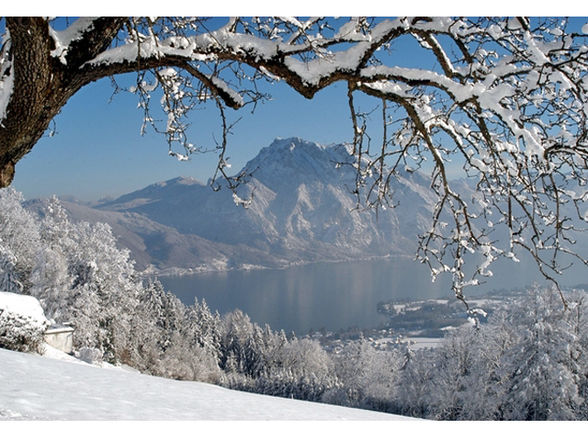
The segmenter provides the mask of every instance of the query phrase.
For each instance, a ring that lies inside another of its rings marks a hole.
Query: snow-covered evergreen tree
[[[436,372],[433,363],[435,349],[421,349],[413,352],[409,347],[404,356],[404,363],[400,369],[398,383],[396,401],[396,411],[401,414],[421,418],[429,416],[431,392],[431,383]]]
[[[200,303],[196,298],[194,304],[187,309],[186,314],[185,323],[183,327],[183,332],[191,344],[202,348],[214,358],[219,364],[221,356],[221,319],[218,313],[212,313],[204,299]]]
[[[41,247],[31,273],[30,281],[31,285],[30,293],[41,301],[47,316],[58,323],[63,323],[69,320],[69,316],[68,312],[71,307],[71,298],[70,291],[72,284],[72,279],[68,269],[68,262],[64,253],[49,247]]]
[[[563,308],[558,296],[549,291],[535,288],[531,292],[526,302],[515,311],[518,320],[519,340],[504,357],[508,376],[507,391],[500,407],[503,417],[510,420],[566,420],[575,419],[577,408],[582,404],[583,400],[579,393],[578,386],[580,379],[578,375],[583,371],[576,358],[578,338],[570,321],[573,310]]]
[[[23,195],[10,188],[0,190],[0,290],[18,293],[28,293],[31,285],[30,277],[36,258],[40,241],[38,223],[30,213],[22,207]]]

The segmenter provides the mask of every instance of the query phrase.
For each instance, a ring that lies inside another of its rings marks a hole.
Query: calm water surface
[[[382,301],[412,299],[452,298],[450,277],[439,278],[434,285],[425,266],[410,260],[395,258],[396,259],[345,263],[318,263],[278,270],[235,271],[160,278],[165,287],[189,305],[194,302],[194,298],[205,299],[211,309],[224,313],[239,309],[248,314],[254,322],[261,324],[267,323],[274,329],[283,329],[301,335],[312,329],[340,330],[352,327],[365,328],[374,327],[386,320],[377,311],[377,304]],[[484,292],[493,289],[527,285],[532,279],[527,271],[513,271],[506,268],[494,278],[491,284],[484,285]]]

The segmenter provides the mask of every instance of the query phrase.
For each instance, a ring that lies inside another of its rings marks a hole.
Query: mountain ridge
[[[417,234],[429,223],[434,201],[425,178],[417,173],[399,175],[394,187],[395,198],[402,209],[380,210],[377,216],[373,211],[358,210],[352,190],[355,185],[355,169],[349,165],[353,158],[345,145],[324,146],[298,138],[277,138],[247,163],[242,172],[251,173],[251,177],[237,189],[238,196],[246,198],[253,194],[251,205],[246,209],[235,204],[232,193],[227,187],[215,192],[210,187],[191,177],[179,177],[155,183],[112,200],[102,201],[90,207],[68,201],[63,204],[74,220],[103,221],[110,224],[121,245],[130,249],[140,268],[154,272],[223,270],[246,268],[280,268],[296,264],[323,261],[349,261],[396,255],[415,255]]]

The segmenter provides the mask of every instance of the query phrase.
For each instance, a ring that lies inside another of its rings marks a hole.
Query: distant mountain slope
[[[253,178],[238,191],[243,197],[253,194],[253,203],[246,209],[235,205],[231,192],[225,189],[217,192],[191,178],[178,178],[155,184],[93,207],[120,223],[137,225],[130,229],[144,241],[155,234],[140,231],[156,229],[160,237],[164,226],[168,228],[165,243],[174,242],[172,230],[183,237],[198,238],[203,245],[214,245],[214,250],[226,257],[229,268],[250,265],[279,266],[287,263],[323,260],[347,260],[393,254],[413,254],[416,246],[416,237],[429,221],[433,201],[425,179],[421,175],[401,176],[394,188],[400,209],[380,211],[377,216],[373,211],[357,211],[351,190],[354,185],[355,173],[353,167],[336,165],[351,162],[351,156],[343,145],[326,147],[296,138],[276,140],[247,164],[245,169],[253,172]],[[144,247],[140,244],[130,244],[131,249]],[[160,257],[156,264],[161,267],[164,259]],[[125,216],[124,222],[113,213]]]
[[[60,201],[73,221],[101,222],[109,224],[118,240],[119,246],[130,250],[139,270],[146,270],[156,273],[170,273],[188,271],[205,271],[224,270],[230,268],[243,268],[238,259],[245,261],[250,265],[261,267],[277,267],[286,265],[286,262],[255,249],[251,249],[245,246],[233,246],[213,242],[192,234],[181,234],[174,228],[156,222],[143,215],[137,213],[100,210],[71,201]],[[27,206],[41,214],[46,206],[47,200],[28,201]]]

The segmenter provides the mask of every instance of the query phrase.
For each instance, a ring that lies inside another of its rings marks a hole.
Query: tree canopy
[[[433,275],[443,271],[453,273],[453,288],[460,299],[464,287],[479,283],[479,276],[490,276],[489,265],[499,257],[515,260],[521,251],[531,254],[545,278],[555,281],[571,258],[585,267],[588,262],[575,247],[576,235],[588,222],[586,176],[588,156],[587,101],[588,24],[574,30],[567,19],[413,17],[386,18],[231,18],[226,20],[199,18],[80,18],[58,28],[56,20],[34,17],[6,17],[0,55],[0,187],[11,184],[16,163],[31,150],[68,99],[91,81],[137,71],[136,94],[145,113],[144,123],[167,136],[170,154],[184,160],[199,149],[185,135],[192,108],[211,100],[219,109],[223,136],[218,143],[219,160],[217,173],[235,187],[240,178],[229,176],[224,158],[230,126],[223,110],[255,105],[266,97],[258,87],[259,82],[284,82],[307,99],[337,81],[346,85],[353,134],[352,145],[357,173],[356,190],[359,204],[379,208],[395,204],[390,184],[398,173],[426,170],[437,199],[430,228],[420,238],[418,257],[431,268]],[[435,60],[434,66],[411,67],[409,60],[394,57],[395,46],[409,39]],[[379,103],[382,137],[377,143],[368,130],[369,116],[359,110],[356,102],[359,95],[370,96]],[[457,162],[476,190],[470,194],[460,193],[447,168]],[[161,106],[168,118],[160,124],[151,114],[151,99],[157,89],[162,95]],[[466,275],[465,255],[471,252],[483,256],[480,264]]]

